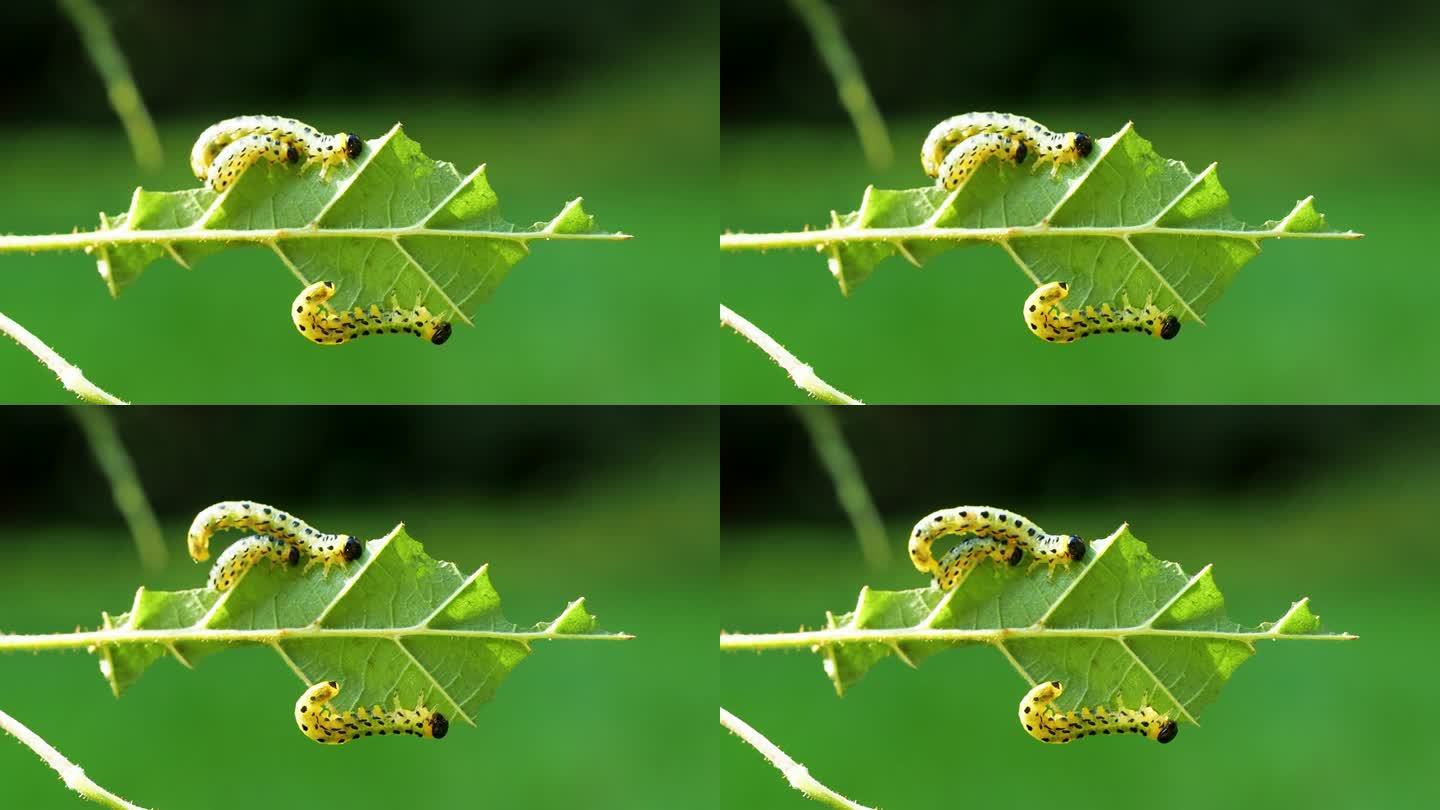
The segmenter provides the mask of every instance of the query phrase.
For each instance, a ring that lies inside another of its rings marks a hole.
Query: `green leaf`
[[[1230,212],[1228,195],[1220,184],[1214,163],[1196,175],[1181,162],[1163,158],[1128,124],[1115,134],[1099,140],[1089,158],[1062,170],[1059,178],[990,160],[956,191],[932,187],[898,190],[867,189],[857,212],[831,215],[831,228],[788,234],[731,234],[722,237],[722,250],[813,246],[824,254],[842,292],[848,295],[883,261],[897,255],[918,266],[953,248],[998,243],[1037,286],[1048,281],[1069,281],[1068,308],[1117,302],[1123,293],[1139,305],[1152,296],[1156,305],[1186,319],[1198,321],[1229,285],[1239,269],[1260,251],[1260,240],[1274,238],[1358,238],[1360,234],[1332,230],[1307,197],[1283,218],[1257,227],[1243,224]]]
[[[841,694],[890,655],[915,668],[932,655],[953,648],[987,644],[1002,653],[1026,681],[1061,680],[1066,690],[1056,705],[1063,709],[1102,704],[1148,705],[1193,723],[1241,664],[1255,653],[1255,641],[1274,639],[1345,640],[1353,636],[1323,632],[1306,599],[1294,602],[1278,621],[1248,628],[1229,619],[1209,566],[1190,577],[1176,563],[1159,560],[1124,525],[1109,537],[1094,542],[1086,560],[1048,576],[1043,569],[1027,573],[1027,566],[982,565],[951,593],[929,588],[900,591],[862,590],[855,610],[841,615],[828,615],[827,629],[801,634],[823,658],[825,671]],[[737,641],[731,648],[764,647]]]
[[[521,629],[500,613],[500,598],[483,566],[466,579],[452,563],[432,560],[401,525],[383,538],[370,541],[362,558],[326,576],[318,565],[307,574],[262,563],[251,569],[233,589],[224,593],[203,589],[169,592],[138,590],[131,611],[112,618],[108,614],[93,646],[101,658],[101,671],[118,697],[154,662],[169,654],[188,667],[208,655],[241,644],[270,646],[305,683],[339,680],[343,690],[334,705],[341,710],[372,704],[389,705],[396,696],[409,706],[421,694],[426,705],[473,724],[477,707],[491,699],[503,679],[530,653],[532,641],[556,639],[625,639],[625,634],[600,634],[582,599],[573,601],[554,619]]]
[[[396,301],[403,307],[419,301],[435,312],[467,321],[492,294],[513,266],[528,254],[530,240],[571,238],[626,239],[624,234],[600,233],[577,197],[550,220],[522,228],[501,218],[497,195],[488,182],[484,165],[463,177],[451,163],[430,160],[397,124],[385,136],[369,141],[361,155],[321,179],[318,170],[302,171],[263,163],[256,164],[222,195],[203,188],[166,192],[136,190],[127,213],[101,217],[101,230],[71,238],[96,256],[98,271],[114,295],[136,281],[147,266],[166,255],[186,268],[205,256],[228,248],[256,245],[269,249],[303,284],[329,279],[338,285],[331,304],[337,309]]]

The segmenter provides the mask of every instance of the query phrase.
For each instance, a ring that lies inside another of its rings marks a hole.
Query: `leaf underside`
[[[100,646],[101,670],[118,697],[154,662],[167,654],[189,667],[205,656],[237,644],[263,644],[276,650],[307,684],[336,679],[343,688],[333,704],[340,710],[377,704],[389,707],[396,698],[409,707],[421,695],[426,705],[473,724],[477,707],[490,700],[506,675],[531,652],[529,639],[505,639],[502,634],[547,631],[562,636],[596,635],[596,620],[577,599],[555,619],[523,629],[505,619],[485,565],[466,579],[451,562],[432,560],[401,525],[383,538],[370,541],[362,558],[326,576],[318,565],[306,574],[260,562],[226,593],[203,589],[168,592],[138,589],[131,611],[105,619],[105,628],[133,631],[187,629],[186,640],[166,643],[126,642]],[[221,631],[211,640],[204,638],[208,631],[284,630],[274,642],[225,640]],[[369,628],[379,632],[365,637],[322,638],[309,631]],[[418,626],[439,631],[488,631],[502,637],[416,634]]]
[[[1011,257],[1035,284],[1064,280],[1071,285],[1066,307],[1114,303],[1125,293],[1137,305],[1150,299],[1183,319],[1198,320],[1223,293],[1239,269],[1259,252],[1259,239],[1279,233],[1334,233],[1308,197],[1300,201],[1285,219],[1248,227],[1231,213],[1228,194],[1220,183],[1213,163],[1197,176],[1182,162],[1163,158],[1128,124],[1115,134],[1098,140],[1091,155],[1052,178],[1048,170],[1037,171],[989,160],[957,191],[931,187],[902,190],[867,189],[859,211],[832,217],[833,228],[882,229],[928,226],[947,229],[1072,228],[1116,228],[1115,235],[1077,235],[1054,231],[995,238],[967,238],[951,234],[943,238],[888,241],[837,241],[820,246],[843,293],[848,295],[885,259],[901,254],[917,266],[953,248],[998,241],[1010,249]],[[1176,233],[1172,229],[1198,229],[1217,233]],[[1156,226],[1136,232],[1136,226]]]
[[[934,587],[901,591],[862,590],[855,611],[841,615],[828,614],[828,628],[896,630],[896,641],[827,643],[816,648],[838,693],[856,684],[875,664],[893,655],[913,666],[946,649],[977,645],[990,645],[1003,652],[1029,684],[1055,679],[1066,687],[1056,706],[1066,710],[1098,705],[1155,706],[1158,711],[1191,722],[1213,701],[1236,668],[1256,652],[1252,642],[1238,634],[1269,631],[1281,636],[1318,634],[1319,620],[1304,600],[1293,604],[1278,622],[1244,628],[1226,617],[1223,597],[1207,567],[1193,577],[1187,576],[1178,564],[1154,558],[1124,525],[1113,536],[1095,541],[1086,560],[1048,576],[1042,567],[1028,574],[1026,565],[1007,567],[985,562],[950,595]],[[951,629],[1000,631],[995,641],[904,640],[904,631]],[[1033,631],[1038,627],[1047,630],[1084,629],[1095,633],[1083,636],[1046,635],[1010,636],[1004,631]],[[1201,631],[1203,635],[1167,635],[1167,631]]]
[[[161,242],[97,245],[93,250],[101,276],[114,294],[136,281],[147,265],[166,256],[188,267],[201,258],[227,248],[256,246],[256,241],[222,242],[206,239],[206,230],[257,231],[260,246],[274,253],[303,283],[331,279],[338,287],[331,304],[338,309],[396,302],[404,308],[419,302],[438,314],[453,314],[467,321],[529,250],[525,241],[477,233],[556,235],[595,233],[595,222],[576,198],[551,220],[523,227],[504,221],[483,165],[464,177],[450,163],[430,160],[397,124],[382,137],[368,141],[362,154],[320,178],[318,171],[256,163],[223,195],[203,188],[158,193],[137,188],[127,213],[101,216],[101,231],[191,231]],[[297,235],[296,231],[334,232],[334,239]],[[345,229],[368,229],[372,235],[347,237]],[[471,237],[455,231],[478,232]]]

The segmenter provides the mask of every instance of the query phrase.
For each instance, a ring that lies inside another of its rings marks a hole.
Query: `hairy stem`
[[[169,558],[157,519],[141,484],[133,462],[118,434],[108,412],[87,407],[74,407],[71,411],[85,433],[99,466],[111,485],[113,499],[129,527],[143,566],[148,571],[162,570]]]
[[[162,166],[163,156],[161,145],[155,126],[133,79],[126,60],[115,39],[103,12],[90,0],[59,0],[59,4],[78,30],[85,48],[106,86],[109,101],[124,127],[137,163],[144,169],[155,170]]]
[[[767,334],[742,317],[722,304],[720,310],[720,325],[729,327],[758,347],[788,374],[797,387],[824,403],[846,405],[860,405],[864,403],[836,389],[817,376],[811,367],[805,364]]]
[[[891,629],[862,629],[842,627],[822,630],[760,634],[721,633],[720,646],[721,651],[807,648],[860,643],[900,644],[910,642],[976,642],[996,644],[1015,639],[1038,638],[1090,638],[1121,639],[1140,636],[1152,636],[1174,638],[1201,638],[1252,643],[1261,640],[1348,641],[1358,637],[1350,634],[1293,634],[1270,631],[1238,632],[1198,630],[1160,629],[1146,625],[1118,628],[1053,628],[1037,625],[1023,628],[953,629],[926,627]]]
[[[389,241],[414,236],[505,240],[520,242],[547,240],[614,241],[631,239],[629,234],[596,234],[448,229],[434,229],[421,226],[404,227],[323,229],[316,227],[246,230],[228,230],[197,227],[156,230],[134,230],[118,229],[62,234],[0,236],[0,253],[78,250],[101,246],[132,244],[223,243],[249,243],[269,246],[279,242],[332,239],[373,239]]]
[[[833,9],[823,0],[791,0],[791,5],[809,30],[818,51],[836,86],[840,100],[851,118],[867,160],[871,167],[878,170],[888,167],[894,156],[892,144],[884,121],[874,101],[854,53],[846,39]]]
[[[852,523],[868,566],[873,570],[882,570],[890,561],[891,547],[886,538],[883,524],[874,505],[858,465],[835,416],[829,409],[796,405],[796,411],[809,434],[818,455],[834,483],[838,500]]]
[[[31,651],[113,646],[131,644],[170,644],[194,642],[240,642],[264,644],[301,640],[378,639],[390,640],[419,637],[490,639],[524,642],[543,640],[593,640],[614,641],[632,639],[630,634],[581,634],[559,633],[549,630],[521,632],[485,631],[417,626],[397,628],[328,628],[313,626],[308,627],[240,630],[196,628],[134,630],[121,627],[101,630],[51,634],[0,635],[0,652],[27,650]]]
[[[0,709],[0,727],[31,749],[48,765],[58,773],[66,786],[75,791],[82,797],[93,802],[121,810],[145,810],[139,806],[129,802],[102,787],[89,778],[81,767],[69,760],[42,738],[4,711]]]
[[[808,798],[826,805],[844,810],[872,810],[840,795],[811,776],[807,768],[796,761],[751,726],[722,707],[720,711],[720,722],[723,727],[738,736],[755,749],[780,771],[789,784]]]
[[[41,340],[9,317],[0,312],[0,330],[30,352],[55,374],[65,388],[78,396],[82,401],[95,404],[124,405],[128,403],[110,394],[89,381],[79,368],[68,362]]]

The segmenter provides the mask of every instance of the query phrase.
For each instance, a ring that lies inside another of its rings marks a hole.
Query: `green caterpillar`
[[[1026,300],[1023,314],[1027,326],[1036,337],[1051,343],[1070,343],[1091,335],[1124,332],[1144,333],[1165,340],[1173,339],[1179,333],[1181,326],[1179,319],[1156,308],[1151,300],[1138,310],[1131,306],[1127,296],[1122,299],[1122,307],[1118,312],[1105,303],[1098,309],[1089,306],[1074,312],[1063,309],[1059,303],[1068,296],[1068,284],[1063,282],[1050,282],[1037,288]]]
[[[448,732],[448,721],[444,714],[425,708],[422,697],[414,710],[400,709],[397,697],[397,709],[387,712],[377,705],[368,710],[364,708],[342,713],[333,712],[326,704],[338,694],[339,688],[337,681],[324,681],[309,687],[296,703],[296,722],[303,734],[318,743],[337,745],[362,737],[394,735],[408,735],[437,739],[445,737]]]
[[[227,145],[250,136],[266,136],[294,148],[298,154],[307,157],[302,170],[313,163],[320,163],[322,179],[330,169],[358,156],[363,148],[364,142],[356,135],[344,132],[326,136],[307,124],[292,118],[262,115],[246,115],[223,120],[204,130],[192,146],[191,167],[197,179],[209,182],[211,167]]]
[[[1015,565],[1020,561],[1022,552],[1032,555],[1032,568],[1044,561],[1052,572],[1056,565],[1068,565],[1085,557],[1087,546],[1077,535],[1050,535],[1028,519],[1007,510],[984,506],[961,506],[934,512],[917,522],[909,538],[909,554],[916,569],[932,575],[940,588],[946,590],[955,588],[968,572],[987,556],[999,562]],[[948,534],[969,534],[975,536],[963,540],[938,561],[933,555],[931,547],[935,540]]]
[[[326,575],[332,566],[342,566],[359,558],[365,549],[359,538],[349,535],[327,534],[315,529],[298,518],[267,505],[246,501],[217,503],[201,511],[194,520],[187,536],[187,544],[193,560],[202,561],[209,558],[209,539],[217,531],[232,529],[252,531],[294,548],[297,554],[309,558],[304,570],[317,563],[323,563]],[[221,591],[231,587],[250,566],[267,556],[280,562],[280,554],[288,563],[290,555],[279,548],[253,544],[237,549],[238,542],[223,553],[211,572],[211,586]]]
[[[329,281],[320,281],[305,287],[293,303],[292,320],[298,331],[310,341],[323,345],[339,345],[362,336],[401,333],[415,335],[436,345],[443,345],[451,335],[451,324],[434,315],[421,304],[410,310],[395,309],[383,311],[375,304],[367,311],[359,307],[337,314],[331,313],[326,303],[335,293],[335,284]]]
[[[922,167],[928,176],[942,178],[941,167],[946,155],[964,141],[980,133],[996,133],[1021,140],[1037,157],[1032,171],[1046,162],[1052,162],[1052,177],[1057,175],[1061,165],[1076,162],[1089,156],[1093,148],[1093,140],[1083,132],[1055,133],[1031,119],[1013,114],[994,112],[971,112],[946,119],[935,126],[928,135],[922,147],[921,157]],[[1023,153],[1017,163],[1024,159]]]
[[[207,587],[219,591],[226,591],[235,585],[243,574],[259,561],[267,558],[277,563],[293,566],[298,564],[300,553],[299,547],[273,537],[257,535],[241,539],[225,549],[217,559],[210,572]]]
[[[1062,712],[1051,710],[1050,705],[1064,691],[1059,681],[1039,683],[1025,695],[1019,706],[1019,719],[1026,732],[1036,739],[1048,743],[1067,743],[1087,736],[1134,733],[1163,744],[1172,741],[1178,733],[1177,723],[1149,706],[1134,711],[1122,709],[1109,713],[1101,706],[1093,712],[1086,707],[1078,712]]]

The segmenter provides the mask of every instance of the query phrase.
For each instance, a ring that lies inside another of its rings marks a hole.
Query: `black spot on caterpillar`
[[[230,118],[213,125],[202,132],[192,147],[191,166],[197,179],[208,180],[212,163],[228,144],[252,135],[268,136],[294,147],[298,153],[306,157],[306,167],[313,163],[321,163],[322,178],[332,168],[358,156],[363,148],[363,141],[351,132],[326,135],[296,119],[263,115],[249,115]]]
[[[1178,731],[1177,723],[1148,706],[1133,711],[1122,709],[1110,713],[1100,706],[1093,713],[1088,707],[1076,712],[1062,712],[1051,710],[1050,705],[1064,691],[1058,680],[1038,684],[1027,693],[1020,703],[1019,716],[1021,724],[1028,734],[1038,740],[1049,743],[1065,743],[1088,736],[1133,733],[1141,735],[1161,743],[1167,743],[1174,739]]]
[[[426,307],[419,305],[410,310],[393,309],[384,311],[372,304],[368,312],[360,307],[337,314],[331,313],[326,303],[334,294],[336,285],[328,280],[308,285],[292,303],[292,321],[300,334],[313,342],[323,345],[339,345],[359,337],[384,334],[412,334],[437,345],[445,344],[451,334],[451,324],[430,313]]]
[[[257,535],[241,539],[225,549],[217,559],[211,570],[207,586],[218,591],[227,591],[259,560],[267,558],[278,564],[297,565],[300,557],[299,547],[273,537]]]
[[[940,166],[936,185],[952,190],[960,187],[981,164],[992,156],[998,156],[1012,160],[1017,164],[1023,163],[1028,152],[1024,140],[1006,134],[996,133],[979,133],[964,140],[947,154]]]
[[[273,163],[295,163],[298,159],[298,152],[294,146],[268,135],[248,135],[232,142],[223,148],[210,166],[206,180],[210,188],[217,193],[224,192],[252,165],[263,158]]]
[[[1059,303],[1068,296],[1068,284],[1061,282],[1051,282],[1038,287],[1026,300],[1023,315],[1028,328],[1036,337],[1051,343],[1069,343],[1091,335],[1136,332],[1167,340],[1174,338],[1180,331],[1181,325],[1179,319],[1156,308],[1150,300],[1139,310],[1131,306],[1127,296],[1122,299],[1122,308],[1116,312],[1107,303],[1099,308],[1089,307],[1073,312],[1066,311]]]
[[[1052,177],[1057,175],[1060,165],[1075,162],[1089,155],[1093,148],[1093,140],[1083,132],[1057,133],[1049,130],[1033,120],[1022,116],[996,112],[971,112],[946,119],[935,126],[925,140],[921,155],[922,167],[928,176],[940,178],[944,176],[940,168],[945,157],[958,144],[980,133],[996,133],[1020,139],[1037,157],[1032,171],[1047,161],[1053,163]]]
[[[1053,535],[1045,532],[1027,518],[1007,510],[984,506],[962,506],[931,513],[916,524],[909,539],[909,553],[916,570],[932,575],[940,589],[953,590],[971,569],[986,557],[1011,565],[1018,564],[1022,550],[1032,556],[1031,568],[1044,561],[1052,572],[1055,566],[1083,559],[1088,546],[1076,535]],[[975,536],[963,540],[938,561],[933,555],[931,546],[935,540],[948,534],[970,534]]]
[[[333,712],[326,704],[338,694],[339,687],[336,681],[325,681],[310,686],[296,703],[296,722],[302,732],[311,739],[322,744],[342,744],[361,737],[395,735],[408,735],[437,739],[445,737],[448,731],[448,721],[444,714],[426,708],[423,704],[423,695],[414,710],[401,709],[397,698],[397,708],[387,712],[377,705],[368,710],[364,708],[342,713]]]
[[[193,560],[202,561],[209,557],[209,539],[214,532],[229,529],[253,531],[296,548],[300,554],[309,558],[305,569],[318,562],[323,564],[327,575],[332,564],[341,566],[360,557],[364,550],[363,543],[354,536],[322,533],[292,515],[260,503],[244,501],[217,503],[200,512],[193,521],[187,537],[188,547]],[[227,586],[215,587],[216,574],[227,555],[236,549],[237,543],[223,553],[211,575],[212,587],[223,590],[233,584],[246,569],[267,554],[262,553],[244,560],[243,567],[232,567]],[[237,557],[227,562],[238,563],[245,558]]]

